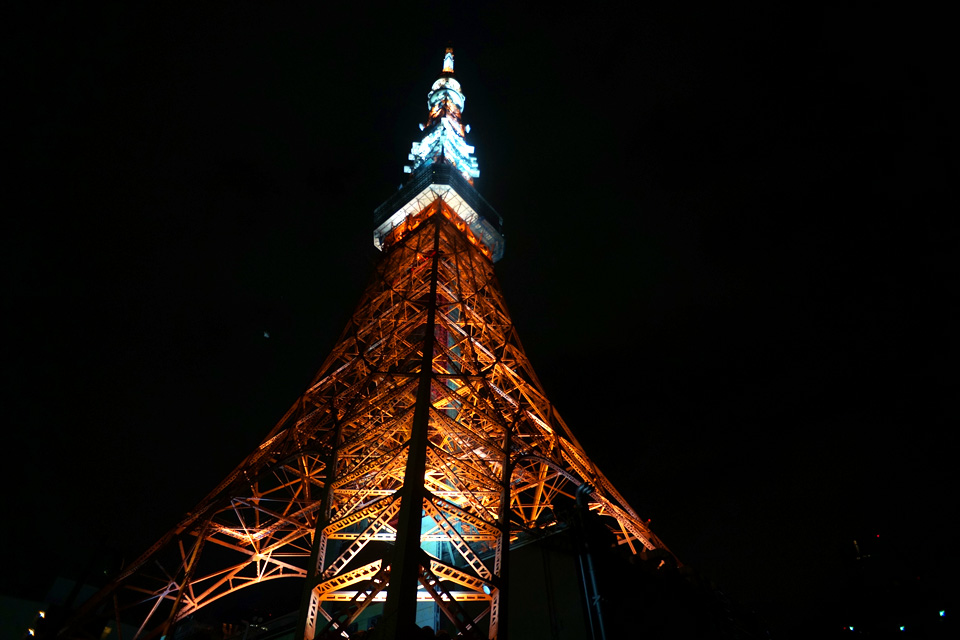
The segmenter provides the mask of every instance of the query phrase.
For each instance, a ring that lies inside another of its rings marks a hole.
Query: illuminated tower
[[[409,156],[408,182],[375,211],[374,244],[384,254],[346,329],[308,388],[265,438],[261,444],[177,525],[90,602],[66,636],[84,636],[83,616],[98,609],[139,627],[138,637],[159,638],[178,620],[231,593],[284,577],[304,581],[298,633],[307,638],[346,637],[351,624],[377,610],[382,637],[406,637],[420,608],[435,607],[466,637],[504,638],[509,544],[541,536],[562,522],[578,500],[604,519],[620,544],[634,553],[665,548],[588,457],[545,394],[517,337],[492,268],[505,250],[500,217],[472,186],[479,172],[461,117],[465,99],[454,76],[452,50],[447,49],[442,74],[428,93],[429,116]]]

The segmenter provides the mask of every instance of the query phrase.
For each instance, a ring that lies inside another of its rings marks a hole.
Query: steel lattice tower
[[[492,267],[503,251],[501,219],[471,185],[479,173],[461,121],[464,99],[453,73],[453,54],[447,49],[442,74],[428,95],[429,118],[410,154],[409,182],[376,211],[374,242],[384,254],[347,327],[308,388],[247,458],[179,523],[84,606],[60,637],[86,637],[84,619],[99,609],[139,628],[136,638],[160,638],[182,618],[231,593],[282,577],[305,581],[298,633],[307,639],[338,636],[372,603],[383,603],[382,637],[403,637],[414,621],[418,601],[433,601],[465,637],[505,638],[507,562],[509,544],[556,525],[558,504],[572,505],[579,495],[633,553],[665,548],[589,458],[544,393],[514,329]]]

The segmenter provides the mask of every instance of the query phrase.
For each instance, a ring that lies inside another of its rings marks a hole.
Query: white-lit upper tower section
[[[414,173],[423,165],[437,162],[442,159],[457,169],[469,183],[473,185],[473,179],[479,176],[477,160],[473,157],[474,147],[467,144],[464,137],[470,129],[461,123],[461,113],[464,107],[465,98],[461,91],[460,83],[453,77],[454,69],[454,58],[452,48],[447,47],[441,77],[434,82],[428,95],[428,118],[426,124],[420,126],[425,136],[418,142],[414,142],[408,158],[413,163],[404,167],[405,173]]]
[[[468,131],[461,121],[464,99],[459,82],[453,78],[453,51],[447,47],[441,77],[434,82],[428,95],[428,122],[420,127],[424,134],[423,140],[414,143],[408,158],[412,163],[404,168],[405,173],[411,174],[404,185],[374,211],[374,245],[384,251],[415,229],[423,217],[441,211],[445,216],[458,218],[458,226],[483,253],[495,262],[503,255],[505,245],[502,230],[502,218],[473,187],[473,180],[479,176],[477,161],[473,156],[474,147],[467,145],[464,136]]]

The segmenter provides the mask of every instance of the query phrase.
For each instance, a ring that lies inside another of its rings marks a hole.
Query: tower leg
[[[322,504],[314,532],[306,579],[302,596],[297,629],[294,637],[298,640],[315,640],[318,618],[321,604],[315,590],[320,581],[323,571],[325,548],[323,537],[323,529],[329,524],[333,498],[333,485],[335,478],[338,448],[340,444],[342,424],[336,423],[332,449],[326,461],[326,476]]]
[[[400,490],[401,504],[388,593],[383,615],[384,639],[397,639],[409,637],[416,624],[417,594],[422,555],[420,538],[425,494],[424,483],[428,434],[435,335],[439,253],[440,225],[436,224],[434,232],[431,279],[429,292],[426,324],[422,346],[422,362],[404,476],[404,484]]]

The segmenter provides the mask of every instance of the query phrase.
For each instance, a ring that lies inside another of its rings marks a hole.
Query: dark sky
[[[520,336],[551,397],[591,456],[672,549],[742,602],[778,605],[829,596],[844,551],[854,537],[880,534],[932,574],[954,571],[957,551],[948,526],[956,512],[955,311],[957,127],[943,16],[878,13],[865,2],[795,10],[764,3],[730,12],[693,6],[641,9],[591,3],[572,13],[503,6],[453,11],[453,3],[405,4],[403,12],[344,8],[333,14],[325,3],[230,2],[137,8],[49,3],[21,19],[4,64],[17,116],[8,119],[16,168],[8,176],[3,241],[6,443],[3,594],[40,594],[59,569],[75,571],[104,550],[132,557],[163,533],[254,447],[301,392],[338,336],[373,269],[372,210],[395,190],[447,42],[452,41],[481,173],[475,186],[504,217],[508,249],[497,270]]]

